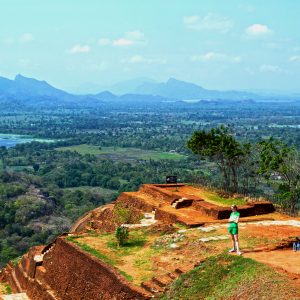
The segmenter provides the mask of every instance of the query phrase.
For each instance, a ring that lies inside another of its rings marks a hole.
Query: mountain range
[[[182,81],[172,78],[165,82],[158,82],[145,78],[141,78],[122,82],[111,87],[110,90],[100,92],[95,94],[79,95],[75,95],[54,87],[46,82],[22,76],[18,74],[13,81],[0,76],[0,103],[7,106],[12,105],[54,107],[95,106],[102,105],[106,103],[130,102],[149,103],[195,100],[218,101],[243,101],[268,100],[265,96],[245,91],[219,91],[206,89],[193,83]],[[300,100],[299,95],[293,95],[292,100]],[[282,100],[288,98],[281,95]],[[275,99],[273,94],[272,99]]]
[[[202,87],[193,83],[186,82],[178,80],[174,78],[170,78],[167,82],[160,83],[154,82],[145,82],[136,87],[133,93],[139,94],[154,95],[164,97],[171,99],[184,100],[239,100],[252,99],[258,96],[252,93],[237,91],[225,91],[209,90]]]

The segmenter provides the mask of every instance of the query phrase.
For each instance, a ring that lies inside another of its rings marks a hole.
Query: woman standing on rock
[[[231,212],[229,220],[228,219],[229,224],[228,231],[231,237],[233,245],[233,248],[229,250],[229,253],[235,252],[236,251],[238,255],[240,255],[242,254],[239,248],[238,231],[238,223],[240,215],[241,214],[237,211],[237,207],[236,205],[232,205],[231,208],[232,212]]]

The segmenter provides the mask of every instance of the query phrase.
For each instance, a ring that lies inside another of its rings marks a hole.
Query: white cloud
[[[192,61],[209,62],[215,61],[220,62],[226,62],[237,63],[241,62],[241,57],[239,56],[234,56],[228,55],[224,53],[214,52],[209,52],[204,54],[192,56],[191,59]]]
[[[140,44],[145,43],[144,36],[143,32],[142,32],[138,30],[135,30],[131,31],[125,32],[124,36],[120,38],[113,41],[112,44],[115,46],[121,46],[119,47],[126,46],[130,46],[136,44]]]
[[[24,33],[20,38],[19,40],[21,41],[19,42],[26,43],[33,41],[34,39],[33,35],[30,33]]]
[[[279,72],[280,70],[279,66],[275,65],[272,65],[264,64],[260,66],[259,71],[262,72],[269,72],[273,73],[275,72]]]
[[[77,44],[73,46],[69,51],[69,53],[74,54],[84,53],[88,53],[92,50],[91,49],[89,45],[83,45]]]
[[[168,61],[164,59],[150,58],[146,58],[140,55],[134,55],[128,59],[124,59],[120,62],[124,63],[139,64],[143,63],[146,64],[166,64],[167,62]]]
[[[289,59],[290,62],[300,62],[300,56],[298,55],[294,56],[291,56]]]
[[[129,60],[128,62],[133,63],[140,63],[145,61],[145,57],[144,59],[143,57],[139,55],[134,55],[136,56],[132,56]]]
[[[113,45],[116,46],[129,46],[134,44],[134,41],[129,39],[124,38],[120,38],[118,39],[113,41]]]
[[[255,37],[256,36],[263,36],[268,35],[272,33],[272,31],[267,25],[259,24],[254,24],[246,28],[246,34],[249,36]]]
[[[111,40],[110,42],[110,39],[106,38],[102,38],[98,40],[98,45],[102,46],[106,46],[110,44]]]
[[[217,14],[210,13],[205,16],[201,18],[201,17],[195,15],[191,16],[185,16],[183,19],[184,24],[188,29],[202,31],[217,31],[225,33],[229,31],[232,27],[233,26],[233,22],[228,18]]]

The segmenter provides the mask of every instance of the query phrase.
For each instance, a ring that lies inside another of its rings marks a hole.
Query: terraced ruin
[[[69,233],[59,237],[52,244],[31,248],[16,265],[9,263],[0,275],[2,282],[9,285],[15,295],[10,297],[27,297],[32,300],[81,299],[131,299],[146,299],[164,297],[170,299],[173,286],[186,275],[198,270],[214,257],[224,257],[220,260],[231,260],[232,255],[224,255],[231,245],[227,231],[227,219],[230,213],[230,205],[235,201],[241,204],[237,206],[241,214],[240,223],[240,242],[244,257],[251,258],[270,266],[270,272],[275,272],[284,283],[280,288],[287,295],[300,296],[300,271],[298,266],[299,252],[292,252],[292,245],[300,237],[300,219],[289,217],[274,211],[273,205],[266,200],[254,201],[250,199],[220,197],[212,191],[182,184],[154,185],[142,185],[138,192],[123,192],[114,203],[100,207],[86,214],[74,224]],[[134,216],[139,216],[134,224],[126,224],[129,228],[129,239],[125,247],[119,247],[115,239],[115,229],[118,224],[116,212],[119,206],[130,211]],[[266,293],[262,287],[257,286],[257,293]],[[247,258],[235,258],[241,260]]]

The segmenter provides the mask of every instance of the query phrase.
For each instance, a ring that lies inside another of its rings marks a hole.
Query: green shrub
[[[117,241],[119,246],[123,247],[128,239],[129,237],[129,233],[128,228],[123,226],[118,226],[120,227],[117,227],[116,231],[116,235]]]

